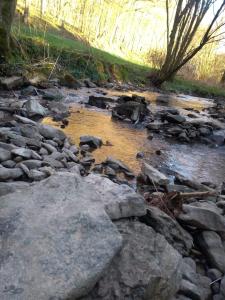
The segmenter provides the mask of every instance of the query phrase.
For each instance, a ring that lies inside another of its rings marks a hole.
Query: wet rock
[[[144,117],[149,114],[149,112],[147,108],[147,104],[145,103],[141,103],[133,101],[130,101],[120,104],[113,108],[112,113],[112,117],[117,118],[123,119],[127,118],[134,122],[136,122],[143,121]]]
[[[188,205],[184,204],[183,207],[183,213],[180,214],[178,218],[182,223],[193,226],[197,228],[202,229],[216,231],[221,232],[225,232],[225,219],[217,212],[210,209],[206,207],[196,207],[192,205]]]
[[[165,185],[169,184],[169,180],[164,174],[160,172],[156,169],[150,165],[144,162],[142,166],[142,173],[146,176],[147,176],[150,181],[150,182],[154,182],[154,184],[161,185]]]
[[[63,168],[64,166],[62,162],[53,158],[49,156],[44,156],[43,159],[44,164],[51,166],[53,168]]]
[[[113,169],[108,166],[105,168],[105,175],[110,176],[108,177],[112,178],[116,177],[116,173],[114,169]]]
[[[108,105],[108,103],[113,102],[114,102],[114,100],[110,98],[99,96],[95,96],[93,95],[89,97],[88,105],[89,103],[89,105],[97,107],[102,109],[106,109]]]
[[[191,282],[187,280],[183,279],[181,283],[181,284],[179,292],[180,294],[184,295],[190,299],[202,300],[209,299],[209,298],[211,294],[210,291],[207,298],[204,298],[204,296],[198,286]]]
[[[155,123],[150,123],[146,125],[146,128],[150,130],[158,132],[161,128],[163,125],[164,124],[157,122],[153,122]]]
[[[16,179],[20,178],[23,174],[23,171],[19,168],[9,169],[4,167],[0,167],[0,180],[3,180]]]
[[[173,219],[162,211],[156,207],[150,206],[147,209],[147,214],[141,218],[141,221],[150,226],[157,232],[163,235],[166,239],[177,251],[183,255],[188,255],[193,245],[193,239],[191,235],[181,227],[177,221]]]
[[[179,287],[181,278],[181,257],[178,252],[171,247],[167,242],[164,237],[157,233],[151,228],[138,222],[121,221],[116,223],[117,227],[123,238],[123,247],[119,254],[114,259],[111,265],[92,292],[81,300],[95,300],[100,299],[105,300],[126,299],[137,299],[142,300],[146,299],[157,300],[167,300],[172,298],[175,294]]]
[[[185,122],[186,121],[185,117],[176,114],[176,115],[170,113],[166,113],[168,114],[163,115],[163,120],[165,120],[169,122],[169,123],[173,123],[180,124]]]
[[[60,141],[64,141],[66,137],[66,136],[63,131],[60,130],[55,128],[48,125],[44,125],[42,124],[40,125],[39,126],[39,133],[44,137],[47,139],[52,139],[56,138],[60,140]]]
[[[28,138],[35,139],[39,141],[43,140],[42,139],[42,136],[40,135],[37,127],[32,125],[27,124],[25,125],[21,125],[20,127],[20,131],[23,136]]]
[[[180,141],[189,143],[190,141],[189,137],[187,136],[186,132],[183,132],[179,134],[178,137],[178,138]]]
[[[92,136],[81,136],[80,139],[80,143],[81,147],[83,145],[89,145],[90,147],[95,149],[101,147],[103,143],[102,144],[102,140],[98,137]]]
[[[103,171],[103,165],[102,164],[98,164],[94,166],[92,170],[92,172],[101,174]]]
[[[16,181],[14,182],[0,182],[0,197],[8,194],[13,193],[17,191],[25,189],[29,187],[29,184],[25,182],[21,181]]]
[[[220,237],[216,232],[210,231],[204,231],[196,237],[197,241],[197,242],[202,252],[206,257],[211,267],[218,269],[222,272],[225,273],[225,259],[224,261],[225,255],[225,250],[223,246],[222,241]]]
[[[11,150],[15,149],[16,148],[17,148],[15,145],[2,142],[0,142],[0,148],[7,150],[11,152]]]
[[[42,145],[41,143],[42,147],[44,147],[48,152],[49,153],[57,152],[57,150],[54,146],[49,144],[50,143],[42,143]]]
[[[64,97],[64,96],[59,90],[55,88],[50,88],[52,89],[45,90],[43,94],[43,99],[51,101],[61,101]]]
[[[225,275],[222,279],[220,287],[220,294],[223,298],[224,300],[225,298]]]
[[[27,113],[29,117],[32,117],[38,115],[43,117],[47,115],[47,111],[41,104],[40,105],[38,101],[34,99],[29,99],[31,100],[26,101],[24,107],[25,108]]]
[[[32,120],[31,120],[28,118],[17,115],[14,115],[14,118],[18,121],[25,124],[36,125],[38,124],[34,121]]]
[[[64,147],[63,152],[65,153],[69,160],[73,160],[72,161],[77,163],[79,160],[75,155],[73,152],[68,149],[65,149]]]
[[[12,299],[12,292],[18,291],[15,296],[17,300],[32,299],[64,299],[71,298],[76,299],[88,293],[100,278],[109,265],[112,259],[118,252],[121,247],[121,236],[105,212],[101,203],[95,203],[98,197],[92,187],[85,183],[78,174],[64,173],[53,176],[41,183],[28,188],[22,192],[18,192],[1,197],[1,227],[3,243],[9,245],[2,251],[2,264],[0,268],[1,279],[0,284],[0,299]]]
[[[107,165],[113,169],[117,171],[126,172],[131,172],[130,168],[127,166],[121,161],[112,157],[107,157],[107,158],[104,163],[106,165]]]
[[[86,156],[80,160],[80,163],[84,166],[91,166],[93,162],[94,164],[95,160],[92,156]]]
[[[145,156],[143,152],[139,152],[136,154],[136,158],[141,159],[145,157],[143,156]]]
[[[11,152],[8,150],[1,148],[0,149],[0,162],[3,162],[11,159]]]
[[[75,155],[79,153],[79,151],[78,147],[74,146],[76,145],[71,145],[73,146],[70,146],[69,150],[74,154],[75,154]]]
[[[35,96],[37,95],[37,91],[35,87],[31,86],[29,86],[21,90],[21,95],[26,97],[27,96]]]
[[[86,78],[88,79],[84,79],[83,81],[86,87],[89,88],[96,88],[97,87],[95,83],[93,83],[90,79]]]
[[[6,89],[9,90],[20,88],[24,83],[24,77],[18,76],[13,76],[11,77],[5,78],[1,77],[0,80],[0,88]]]

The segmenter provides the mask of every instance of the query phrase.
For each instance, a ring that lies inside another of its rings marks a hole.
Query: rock
[[[101,147],[103,143],[102,144],[102,140],[98,137],[92,136],[81,136],[80,139],[80,145],[85,145],[85,144],[90,146],[90,147],[95,149]]]
[[[130,168],[127,166],[121,161],[112,157],[107,157],[107,158],[104,163],[105,164],[112,168],[113,169],[117,171],[127,172],[131,172]]]
[[[7,168],[11,168],[15,167],[16,163],[16,162],[12,160],[9,160],[2,162],[2,166],[6,167]]]
[[[180,289],[179,293],[188,297],[191,299],[200,300],[204,300],[209,299],[210,295],[211,295],[210,290],[207,298],[203,298],[204,294],[203,296],[202,290],[200,290],[198,285],[196,285],[193,283],[187,280],[183,279],[181,283]]]
[[[49,89],[45,91],[44,90],[43,99],[51,101],[61,101],[64,97],[64,96],[58,89],[54,88],[51,88]]]
[[[149,112],[147,108],[147,103],[141,103],[134,101],[130,101],[120,104],[113,108],[112,113],[112,117],[121,119],[127,118],[134,122],[136,122],[143,121],[144,117],[149,114]]]
[[[190,139],[188,137],[186,132],[183,132],[179,134],[178,137],[178,138],[180,141],[189,143],[190,141]]]
[[[26,101],[24,106],[26,110],[29,117],[32,117],[38,115],[43,117],[47,115],[47,110],[41,105],[40,105],[38,101],[34,99],[29,99],[31,100]]]
[[[150,165],[144,162],[142,166],[142,170],[143,174],[147,176],[151,182],[154,182],[154,184],[162,185],[166,185],[169,184],[169,179],[163,174],[156,169],[154,168]]]
[[[78,161],[79,163],[79,159],[73,154],[73,152],[68,149],[64,148],[63,151],[66,155],[69,160],[73,160],[72,161],[77,163]]]
[[[25,182],[21,181],[18,181],[14,182],[0,182],[0,197],[6,195],[10,193],[13,193],[17,191],[27,189],[29,186],[29,184]],[[1,171],[1,167],[0,169]]]
[[[48,125],[44,125],[43,124],[39,125],[39,132],[44,138],[48,139],[52,139],[56,138],[60,140],[60,141],[64,141],[66,137],[66,136],[63,131],[60,130]]]
[[[163,115],[163,120],[165,120],[169,122],[169,123],[173,123],[180,124],[185,122],[186,121],[185,117],[184,117],[180,115],[175,115],[170,113],[166,113],[168,114]]]
[[[37,95],[37,91],[35,87],[31,86],[29,86],[21,90],[21,95],[26,97],[27,96],[35,96]]]
[[[90,98],[89,99],[88,104],[92,106],[94,106],[102,109],[106,109],[108,105],[109,102],[114,102],[114,100],[110,98],[100,96],[96,96],[92,95],[88,97]]]
[[[20,178],[23,174],[23,171],[19,168],[9,169],[4,167],[0,167],[0,180],[3,180],[16,179]]]
[[[109,178],[113,178],[116,177],[116,173],[114,169],[113,169],[108,166],[105,168],[105,176],[106,174]]]
[[[88,79],[84,79],[83,81],[86,87],[89,88],[96,88],[97,87],[96,84],[94,84],[91,80],[87,78]]]
[[[42,160],[42,157],[34,151],[26,148],[16,148],[18,149],[13,149],[11,152],[13,155],[20,156],[26,159],[30,159],[32,158],[38,160]]]
[[[183,207],[183,213],[180,214],[178,218],[182,223],[196,227],[196,228],[221,232],[225,232],[225,219],[218,213],[208,208],[198,207],[196,207],[192,205],[188,205],[184,204]]]
[[[20,131],[23,136],[28,138],[35,139],[39,141],[41,141],[43,139],[41,135],[40,135],[37,127],[29,124],[25,124],[27,125],[21,125],[20,127]]]
[[[154,123],[150,123],[146,125],[146,128],[153,131],[157,131],[158,132],[161,128],[163,125],[163,123],[155,122]]]
[[[44,147],[48,152],[48,153],[52,153],[57,152],[57,149],[53,146],[47,143],[43,143],[41,144],[43,148]]]
[[[216,232],[210,231],[203,231],[202,233],[197,236],[197,242],[202,252],[206,257],[211,267],[218,269],[222,272],[225,273],[225,259],[224,261],[225,255],[225,250],[223,246],[222,241],[220,237]]]
[[[14,76],[6,78],[0,77],[0,88],[6,89],[9,90],[20,88],[24,83],[24,78],[20,76]]]
[[[105,210],[112,220],[116,220],[121,218],[125,218],[135,216],[142,216],[146,214],[145,203],[144,205],[144,200],[139,194],[135,193],[133,189],[127,185],[124,184],[120,185],[116,184],[107,178],[101,176],[96,174],[91,173],[90,175],[84,178],[85,182],[91,185],[94,190],[99,193],[99,200],[104,199]]]
[[[11,150],[16,149],[14,148],[18,148],[16,146],[12,144],[8,144],[3,142],[0,142],[0,148],[7,150],[11,152]]]
[[[43,162],[40,160],[27,160],[23,161],[23,164],[27,166],[29,169],[33,169],[40,168],[42,166]]]
[[[91,164],[95,162],[95,159],[91,156],[86,156],[80,160],[80,163],[84,166],[91,166]]]
[[[38,124],[34,121],[24,117],[18,115],[14,115],[14,118],[18,121],[25,124],[36,125]]]
[[[76,299],[88,293],[104,273],[113,258],[120,250],[122,241],[117,229],[110,220],[104,210],[101,202],[95,202],[98,197],[95,192],[78,174],[62,173],[53,176],[41,183],[36,184],[22,191],[2,197],[0,202],[1,214],[1,236],[3,245],[8,245],[1,251],[0,284],[0,298],[21,300],[28,299],[40,299],[44,300],[55,299]]]
[[[209,136],[211,134],[211,130],[209,128],[205,127],[200,127],[198,130],[200,134],[200,135],[205,136]]]
[[[222,279],[220,287],[220,293],[223,298],[221,299],[225,299],[225,275]]]
[[[147,209],[147,213],[145,216],[141,217],[141,221],[150,226],[157,232],[163,235],[166,239],[177,251],[183,255],[187,256],[189,253],[193,245],[193,239],[191,235],[181,227],[177,221],[173,219],[169,216],[159,209],[157,207],[149,206]]]
[[[116,224],[123,238],[123,247],[119,254],[114,258],[110,267],[105,273],[92,292],[81,300],[96,300],[135,299],[142,300],[146,299],[157,300],[169,300],[174,296],[179,287],[181,278],[181,257],[178,252],[171,247],[167,242],[164,237],[157,233],[151,228],[138,222],[120,221]]]
[[[79,153],[79,151],[78,147],[74,146],[76,145],[71,145],[73,146],[70,146],[69,150],[74,154],[75,154],[75,155]]]
[[[81,85],[78,80],[77,80],[70,74],[65,74],[64,77],[60,78],[60,83],[61,85],[69,88],[76,89],[81,88]]]
[[[0,148],[0,162],[3,162],[11,159],[11,152],[2,148]]]
[[[40,181],[46,178],[47,176],[47,174],[38,170],[31,170],[29,173],[29,178],[34,181]]]
[[[55,159],[50,156],[44,156],[43,159],[43,163],[46,165],[48,165],[52,167],[53,168],[63,168],[64,166],[62,162]]]
[[[139,159],[143,159],[145,155],[144,156],[144,152],[139,152],[136,154],[136,158]]]

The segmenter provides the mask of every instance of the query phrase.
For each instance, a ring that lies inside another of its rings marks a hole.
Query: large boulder
[[[88,97],[90,98],[89,99],[88,104],[92,106],[95,106],[99,108],[106,109],[108,105],[108,103],[113,102],[115,101],[111,98],[100,96],[96,96],[92,95]]]
[[[128,221],[119,221],[115,223],[124,239],[122,251],[114,258],[113,262],[100,281],[88,297],[81,298],[84,300],[106,300],[135,299],[142,300],[146,299],[157,300],[171,300],[180,286],[181,276],[182,258],[180,254],[167,242],[163,236],[157,233],[151,228],[138,222]]]
[[[169,184],[169,179],[162,173],[150,165],[144,162],[142,166],[142,173],[146,176],[147,176],[150,181],[155,184],[161,185],[165,185]]]
[[[64,141],[66,138],[66,136],[63,131],[62,131],[58,129],[48,125],[40,124],[39,127],[39,132],[44,138],[49,139],[53,139],[55,138],[61,140],[59,141]]]
[[[95,149],[101,147],[103,143],[102,144],[102,140],[98,137],[86,135],[80,137],[80,145],[89,145],[90,147]]]
[[[176,220],[172,218],[161,210],[156,207],[150,206],[148,206],[147,210],[147,214],[141,218],[141,221],[150,226],[157,232],[163,235],[166,239],[177,251],[183,255],[188,255],[193,245],[193,239],[191,235],[186,231],[182,228]]]
[[[55,299],[76,299],[88,293],[100,278],[122,246],[121,236],[105,211],[105,207],[110,206],[113,212],[113,202],[117,206],[117,194],[112,193],[108,195],[107,191],[95,191],[95,186],[82,178],[78,173],[63,172],[54,175],[45,180],[22,191],[0,197],[2,243],[3,247],[1,254],[0,281],[0,299],[9,300],[40,299],[44,300]],[[175,262],[173,260],[173,266],[175,269]]]
[[[220,237],[216,232],[210,231],[203,231],[202,233],[197,236],[197,242],[201,250],[205,255],[208,260],[210,265],[215,268],[219,269],[222,273],[225,273],[225,249],[224,249],[222,241]]]
[[[193,226],[197,228],[202,229],[216,231],[221,232],[225,232],[225,221],[224,217],[217,212],[217,211],[210,209],[207,207],[198,207],[191,205],[185,205],[187,204],[183,205],[183,212],[180,214],[178,218],[182,223]]]

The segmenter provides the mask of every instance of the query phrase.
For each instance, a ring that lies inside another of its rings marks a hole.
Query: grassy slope
[[[144,66],[136,63],[127,61],[121,58],[101,50],[91,47],[87,44],[81,41],[74,39],[68,35],[63,34],[55,29],[45,32],[22,25],[23,26],[14,26],[14,33],[16,37],[29,54],[29,58],[33,59],[43,59],[47,51],[50,55],[50,59],[55,60],[59,56],[59,62],[73,74],[77,77],[89,77],[95,80],[105,80],[111,77],[113,77],[118,80],[144,84],[147,83],[146,76],[152,71],[148,66]],[[175,81],[166,83],[163,88],[168,91],[175,92],[179,92],[199,95],[205,97],[225,97],[225,89],[206,85],[199,82],[193,82],[180,79],[176,79]]]

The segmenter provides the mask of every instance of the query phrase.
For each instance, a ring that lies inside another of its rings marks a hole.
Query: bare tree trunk
[[[1,0],[0,3],[0,62],[3,61],[7,61],[7,60],[10,56],[10,50],[11,39],[10,35],[11,29],[12,24],[16,6],[16,0]]]

